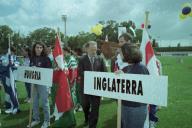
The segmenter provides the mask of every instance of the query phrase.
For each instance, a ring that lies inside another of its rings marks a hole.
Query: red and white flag
[[[59,37],[57,35],[55,43],[55,47],[53,51],[53,56],[55,60],[55,61],[60,69],[63,69],[61,70],[55,70],[53,73],[53,83],[57,85],[57,87],[55,99],[55,107],[53,115],[55,116],[55,120],[57,120],[62,116],[64,112],[69,111],[73,106],[73,104],[71,96],[70,90],[67,79],[67,74],[64,69],[65,69],[64,58],[63,59],[63,54]]]
[[[53,115],[55,116],[55,120],[57,120],[62,116],[64,112],[69,111],[73,106],[73,104],[70,91],[67,79],[67,76],[64,71],[60,70],[56,70],[55,72],[54,70],[53,77],[53,82],[58,86],[56,92],[55,103],[55,107]]]
[[[155,55],[153,48],[151,44],[151,41],[149,37],[148,33],[146,29],[143,29],[143,33],[142,40],[140,48],[140,52],[141,51],[143,56],[142,63],[147,66],[147,67],[149,71],[150,75],[159,75],[159,70],[157,65],[157,61],[158,61]]]
[[[160,61],[156,58],[153,48],[151,44],[151,39],[150,41],[149,35],[146,29],[144,27],[143,31],[142,40],[140,48],[140,52],[141,51],[143,56],[142,63],[147,66],[147,67],[149,71],[150,75],[160,75],[161,66],[160,65]],[[149,128],[149,113],[148,113],[144,124],[144,128]]]
[[[58,67],[62,70],[63,70],[65,66],[64,65],[64,58],[62,49],[61,44],[61,42],[59,37],[57,34],[56,38],[55,45],[53,52],[53,55],[54,59],[56,62]]]

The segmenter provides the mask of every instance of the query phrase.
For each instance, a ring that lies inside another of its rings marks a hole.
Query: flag
[[[63,52],[62,50],[61,43],[61,42],[59,37],[57,34],[56,38],[55,45],[53,52],[53,56],[56,62],[58,67],[63,70],[64,68]]]
[[[157,61],[158,61],[156,57],[152,46],[151,43],[148,33],[146,29],[143,29],[143,33],[142,40],[140,48],[140,50],[143,56],[142,63],[147,66],[148,69],[150,74],[153,75],[159,75],[159,70],[157,65]]]
[[[18,110],[19,103],[18,101],[16,89],[15,78],[13,71],[15,68],[15,66],[16,56],[14,56],[10,54],[10,50],[8,50],[8,54],[5,56],[4,57],[2,64],[0,67],[1,67],[1,73],[0,71],[3,87],[4,85],[5,95],[5,102],[6,108],[9,108],[9,110],[5,112],[7,113],[11,113],[16,114],[16,113]]]
[[[77,65],[78,67],[77,62],[74,56],[71,55],[68,60],[67,63],[68,70],[69,72],[69,76],[68,74],[69,78],[68,76],[70,83],[70,84],[74,84],[75,81],[77,77]]]
[[[57,87],[55,99],[55,105],[54,116],[56,117],[55,120],[57,120],[64,114],[62,113],[68,111],[73,107],[73,103],[72,102],[70,90],[68,85],[67,76],[64,71],[60,70],[56,70],[55,72],[54,70],[53,77],[53,83],[57,85]]]
[[[70,90],[67,79],[67,75],[66,72],[62,69],[65,69],[65,65],[64,61],[63,54],[60,41],[59,36],[57,35],[55,43],[55,46],[53,52],[53,56],[56,63],[59,68],[63,70],[55,70],[53,73],[53,83],[57,85],[56,89],[55,100],[55,105],[54,114],[52,114],[56,117],[55,120],[59,120],[59,119],[63,114],[63,113],[68,111],[73,107],[73,103],[71,97]]]
[[[0,66],[0,79],[2,82],[3,88],[4,86],[5,96],[4,98],[5,104],[6,109],[12,108],[11,101],[8,89],[9,86],[5,83],[9,83],[5,81],[9,79],[8,78],[9,71],[7,67],[8,66],[6,66],[2,64]]]
[[[68,79],[70,84],[70,88],[71,94],[73,101],[75,107],[77,104],[78,99],[76,91],[77,91],[76,87],[78,86],[76,85],[77,79],[77,68],[78,66],[76,58],[72,55],[69,55],[65,57],[65,61],[67,62],[68,72],[69,70]]]
[[[64,115],[59,119],[61,120],[56,120],[51,126],[54,128],[72,128],[76,126],[76,121],[74,113],[74,112],[73,108],[72,110],[65,112]]]
[[[6,110],[5,113],[9,113],[16,114],[18,111],[19,113],[19,104],[17,96],[15,80],[14,72],[13,72],[19,64],[19,62],[17,62],[17,60],[16,56],[11,54],[11,49],[10,38],[10,34],[8,40],[9,40],[8,45],[8,52],[4,57],[4,59],[3,60],[1,56],[1,71],[3,72],[0,72],[2,81],[4,87],[5,93],[6,108],[10,108]]]
[[[147,30],[144,27],[143,31],[142,40],[140,48],[140,50],[143,56],[142,63],[148,68],[150,75],[160,75],[160,69],[161,71],[160,67],[161,68],[160,66],[160,62],[156,57],[152,46],[151,43]],[[149,125],[150,121],[149,123],[150,115],[150,109],[148,114],[147,112],[146,122],[145,120],[144,128],[149,128]]]

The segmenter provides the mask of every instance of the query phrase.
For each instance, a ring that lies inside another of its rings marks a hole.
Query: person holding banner
[[[90,41],[86,44],[87,50],[87,55],[82,56],[82,58],[80,58],[78,67],[79,71],[78,71],[80,79],[80,92],[82,100],[82,105],[84,113],[85,120],[84,125],[84,126],[88,126],[90,128],[96,128],[98,120],[99,115],[100,97],[98,96],[96,96],[84,94],[84,71],[104,72],[106,71],[106,69],[105,64],[103,58],[99,57],[96,53],[97,49],[97,43],[94,41]],[[94,86],[92,85],[91,85],[89,86]]]
[[[39,124],[40,123],[39,112],[39,100],[41,97],[42,108],[43,106],[44,118],[44,122],[41,128],[48,128],[46,127],[50,126],[50,110],[49,106],[48,91],[48,87],[47,87],[44,85],[33,85],[33,89],[32,95],[34,100],[33,103],[33,114],[32,118],[31,127],[33,127]],[[30,62],[30,66],[35,67],[47,68],[51,68],[51,62],[47,54],[46,50],[46,46],[42,42],[38,42],[34,44],[32,50],[32,56]],[[26,126],[29,127],[30,125]]]
[[[142,128],[144,127],[144,123],[147,115],[147,104],[140,103],[129,101],[124,101],[123,99],[122,103],[122,107],[121,114],[122,112],[121,118],[122,128]],[[148,69],[143,65],[139,63],[142,61],[142,55],[137,46],[133,44],[124,44],[121,48],[121,56],[125,61],[129,63],[129,65],[123,69],[124,73],[135,74],[144,74],[148,75],[149,73]]]
[[[26,47],[28,48],[24,48],[24,50],[22,47],[22,51],[24,58],[23,66],[29,66],[30,64],[31,52],[30,48]],[[25,102],[30,103],[31,101],[31,83],[26,83],[25,81],[25,86],[27,93],[27,99],[26,97]]]

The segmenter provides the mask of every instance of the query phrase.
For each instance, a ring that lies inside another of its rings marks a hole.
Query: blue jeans
[[[43,107],[44,117],[44,121],[48,121],[49,123],[50,119],[50,109],[49,105],[48,92],[48,87],[41,85],[34,85],[33,90],[34,88],[33,93],[33,101],[34,99],[33,104],[33,120],[40,121],[39,114],[39,99],[41,99],[42,107]]]
[[[130,107],[122,105],[122,107],[121,114],[122,112],[121,119],[121,124],[122,122],[121,127],[124,128],[143,128],[144,124],[147,114],[147,105],[142,106],[138,107]]]

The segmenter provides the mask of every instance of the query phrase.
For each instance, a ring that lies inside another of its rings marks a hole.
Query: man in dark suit
[[[96,96],[84,94],[84,71],[105,72],[103,71],[107,71],[106,70],[105,64],[103,58],[99,57],[96,52],[97,50],[97,43],[94,41],[89,41],[85,46],[87,50],[86,49],[87,54],[81,57],[79,61],[78,70],[80,78],[80,92],[82,100],[82,104],[85,118],[84,126],[89,126],[89,128],[96,128],[97,123],[98,121],[99,111],[100,101],[100,97],[98,96]],[[92,86],[94,85],[89,85]]]

